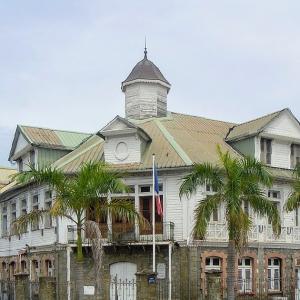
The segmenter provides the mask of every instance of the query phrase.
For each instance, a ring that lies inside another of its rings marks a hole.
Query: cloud
[[[18,124],[28,124],[45,127],[94,132],[100,128],[117,114],[124,115],[124,99],[119,86],[135,64],[142,58],[144,36],[147,35],[149,56],[160,68],[172,85],[168,105],[169,109],[213,118],[239,122],[288,106],[299,118],[300,104],[299,66],[300,60],[300,21],[298,15],[300,5],[299,1],[232,1],[185,1],[173,0],[145,2],[141,1],[101,1],[97,0],[83,1],[72,0],[60,1],[20,1],[0,1],[0,127],[13,128]]]

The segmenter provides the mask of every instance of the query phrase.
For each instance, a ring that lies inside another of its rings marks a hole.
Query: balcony
[[[152,228],[140,228],[137,226],[130,224],[116,223],[111,225],[111,230],[109,230],[107,225],[99,224],[101,232],[103,237],[107,243],[121,244],[136,243],[152,243]],[[174,222],[163,222],[161,223],[156,223],[155,230],[156,231],[155,238],[156,242],[163,242],[174,241]],[[68,226],[67,239],[68,243],[75,244],[77,240],[77,235],[76,226]],[[84,237],[83,240],[84,243],[89,243],[88,237]]]
[[[271,225],[253,225],[250,231],[248,236],[249,242],[263,242],[286,243],[300,243],[300,227],[282,227],[280,237],[276,238],[273,232]],[[223,223],[209,223],[207,231],[206,240],[211,241],[228,241],[227,225]]]

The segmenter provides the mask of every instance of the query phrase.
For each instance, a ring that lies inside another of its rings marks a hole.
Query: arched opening
[[[38,280],[40,273],[40,265],[38,260],[32,260],[31,271],[32,269],[32,280],[34,281],[38,281]]]
[[[10,263],[9,266],[9,280],[12,280],[10,281],[14,280],[14,275],[16,272],[16,264],[14,261]]]
[[[128,300],[136,300],[136,279],[137,265],[133,263],[127,262],[118,262],[110,265],[111,286],[110,291],[110,299],[113,300],[117,298],[122,300],[121,296],[126,294]]]
[[[6,262],[2,262],[1,267],[1,279],[5,279],[3,280],[7,279],[7,264]]]
[[[52,260],[48,259],[46,260],[45,261],[45,270],[46,276],[53,277],[54,275],[54,264]]]
[[[21,263],[21,273],[27,273],[27,264],[25,260],[22,260]]]

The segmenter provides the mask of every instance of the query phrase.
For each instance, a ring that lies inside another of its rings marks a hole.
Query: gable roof
[[[185,167],[190,166],[196,162],[201,162],[210,161],[214,163],[218,163],[218,158],[216,150],[218,143],[224,151],[230,151],[232,155],[236,156],[240,155],[235,150],[226,143],[224,139],[228,131],[234,124],[230,123],[176,113],[169,113],[168,117],[160,118],[152,118],[144,120],[139,120],[131,121],[136,126],[145,132],[151,139],[151,143],[148,143],[142,156],[141,163],[125,164],[116,164],[115,167],[121,170],[144,170],[152,168],[152,154],[156,153],[156,162],[158,168],[164,168]],[[68,173],[72,173],[77,172],[84,161],[97,161],[103,159],[103,150],[104,142],[102,138],[98,136],[93,136],[83,143],[73,151],[63,157],[52,165]]]
[[[135,124],[127,119],[123,118],[118,115],[115,118],[106,125],[99,131],[97,133],[102,139],[106,136],[116,135],[120,134],[124,134],[137,133],[146,141],[150,141],[151,139],[149,136],[143,129],[139,127]]]
[[[9,157],[9,161],[14,154],[14,153],[20,133],[30,145],[39,147],[55,149],[68,150],[72,150],[92,134],[77,132],[67,131],[36,127],[20,125],[18,125],[15,133],[13,142]]]
[[[247,137],[259,134],[267,125],[285,111],[287,111],[291,114],[293,115],[289,109],[285,107],[285,109],[266,115],[250,121],[233,126],[229,131],[226,137],[226,140],[229,141],[237,140],[243,137]],[[296,119],[294,116],[293,117]]]

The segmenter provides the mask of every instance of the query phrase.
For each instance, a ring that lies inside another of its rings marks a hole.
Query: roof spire
[[[147,59],[147,44],[146,37],[145,35],[145,40],[144,53],[144,59]]]

